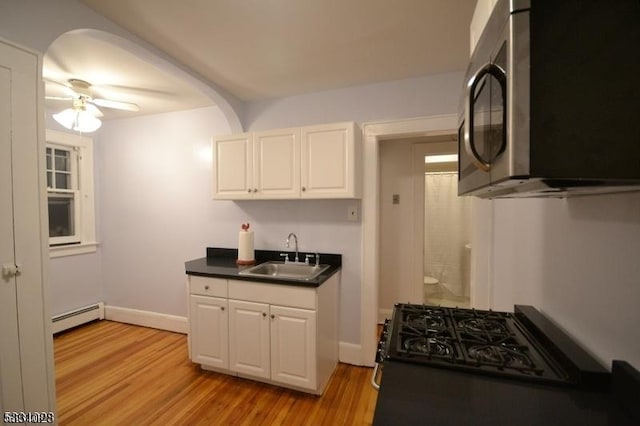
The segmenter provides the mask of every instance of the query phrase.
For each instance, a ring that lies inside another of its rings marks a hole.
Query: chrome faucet
[[[299,262],[298,242],[298,240],[296,234],[292,233],[290,233],[287,238],[286,241],[286,245],[285,243],[286,248],[289,248],[290,246],[290,239],[293,235],[294,238],[295,246],[295,257],[294,262]]]

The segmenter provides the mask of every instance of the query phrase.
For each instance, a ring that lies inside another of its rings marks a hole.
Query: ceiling
[[[184,0],[179,2],[172,0],[79,0],[88,6],[166,53],[207,80],[223,88],[242,101],[247,102],[346,87],[465,70],[469,55],[469,26],[476,0]],[[71,78],[80,78],[93,84],[94,97],[137,103],[143,114],[194,108],[212,104],[211,100],[189,84],[140,59],[133,53],[83,32],[73,32],[64,35],[54,42],[44,58],[44,79],[63,82]],[[61,85],[47,83],[47,96],[60,96],[64,89]],[[133,114],[104,109],[105,119]],[[65,108],[63,101],[48,101],[47,108]]]

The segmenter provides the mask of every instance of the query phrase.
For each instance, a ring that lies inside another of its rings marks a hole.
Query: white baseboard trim
[[[148,327],[186,334],[188,333],[188,322],[186,317],[158,313],[149,311],[145,311],[106,305],[105,308],[105,319],[113,321]]]

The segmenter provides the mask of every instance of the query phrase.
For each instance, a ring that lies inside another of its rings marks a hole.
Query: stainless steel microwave
[[[564,0],[560,2],[533,0],[499,0],[495,7],[472,55],[465,79],[459,117],[459,195],[475,195],[480,197],[559,196],[640,190],[640,24],[640,0],[616,0],[612,2]]]

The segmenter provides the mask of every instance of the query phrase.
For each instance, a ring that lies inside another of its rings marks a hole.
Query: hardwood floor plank
[[[203,370],[188,359],[187,338],[181,334],[107,321],[98,321],[58,335],[54,338],[58,414],[57,419],[60,425],[187,425],[371,425],[377,394],[369,384],[372,369],[344,364],[339,364],[323,395],[319,397],[258,382]]]

